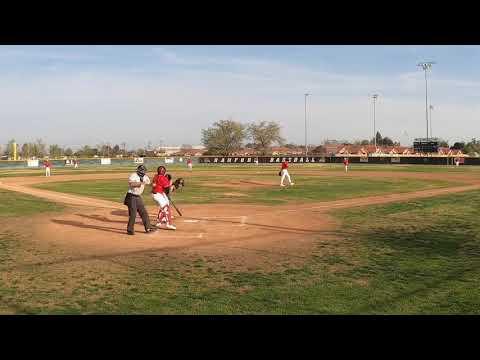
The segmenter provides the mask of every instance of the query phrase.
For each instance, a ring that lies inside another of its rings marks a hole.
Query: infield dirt
[[[202,256],[218,259],[218,266],[247,269],[272,269],[287,263],[289,267],[302,264],[311,254],[317,241],[342,241],[333,218],[327,214],[328,210],[416,199],[457,192],[480,189],[480,181],[469,174],[452,174],[442,174],[442,179],[459,182],[458,186],[405,193],[374,196],[298,205],[271,206],[247,204],[218,204],[182,205],[183,217],[175,217],[176,231],[160,230],[152,234],[145,234],[139,221],[136,226],[136,236],[126,236],[127,211],[125,205],[105,200],[33,188],[31,186],[39,183],[63,181],[76,181],[125,178],[125,174],[58,175],[50,178],[40,177],[14,177],[2,179],[0,188],[20,192],[70,205],[68,210],[60,214],[39,215],[29,219],[29,228],[32,233],[32,241],[52,243],[68,249],[70,254],[76,254],[70,260],[107,260],[122,255],[145,254],[159,252],[178,257]],[[395,177],[422,179],[438,179],[438,174],[375,172],[348,173],[348,176],[364,178]],[[270,186],[273,180],[260,181],[238,181],[238,188]],[[304,170],[301,175],[322,176],[331,176],[330,173]],[[149,210],[153,223],[156,213],[156,209],[150,206]],[[228,176],[222,171],[209,174],[213,176]],[[16,226],[14,220],[10,226]]]

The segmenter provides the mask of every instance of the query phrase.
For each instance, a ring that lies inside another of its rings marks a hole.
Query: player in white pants
[[[167,189],[172,187],[171,182],[166,176],[166,171],[165,167],[161,166],[157,168],[157,175],[153,178],[152,185],[152,197],[159,207],[157,228],[164,225],[166,229],[175,230],[176,228],[172,223],[172,213],[169,199],[165,191]]]
[[[50,161],[49,160],[45,160],[44,162],[45,172],[45,176],[51,176],[51,166],[52,166]]]
[[[280,186],[282,187],[286,186],[284,184],[284,179],[287,178],[290,185],[294,185],[294,183],[292,181],[288,172],[288,161],[286,160],[282,162],[281,167],[281,177]]]

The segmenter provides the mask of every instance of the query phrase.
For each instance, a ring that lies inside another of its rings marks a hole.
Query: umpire
[[[145,185],[150,183],[150,178],[146,175],[147,169],[143,164],[137,167],[136,172],[131,174],[128,180],[129,188],[124,201],[124,205],[128,206],[129,218],[127,229],[127,235],[134,235],[134,227],[137,211],[140,214],[146,233],[151,233],[157,230],[157,229],[151,226],[149,216],[147,211],[145,208],[141,194],[143,193]]]

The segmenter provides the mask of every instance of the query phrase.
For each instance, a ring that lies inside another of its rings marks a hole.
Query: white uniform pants
[[[288,177],[289,184],[293,183],[292,182],[289,174],[287,169],[283,169],[281,172],[281,185],[285,184],[284,183],[285,176],[287,179]]]
[[[154,201],[157,203],[160,208],[164,208],[164,207],[169,205],[169,200],[165,193],[154,193],[153,196]]]
[[[45,176],[50,176],[50,167],[46,167],[45,170]]]

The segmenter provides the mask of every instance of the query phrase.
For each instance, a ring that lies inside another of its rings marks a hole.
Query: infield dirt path
[[[75,181],[125,178],[125,174],[90,174],[86,175],[60,175],[49,178],[41,177],[5,178],[0,180],[0,188],[23,193],[70,205],[65,213],[36,216],[28,220],[35,241],[43,242],[48,241],[67,246],[78,256],[69,261],[111,258],[123,255],[144,255],[150,252],[162,252],[177,256],[197,255],[220,258],[230,266],[253,268],[271,268],[287,260],[290,266],[297,261],[301,263],[311,254],[315,240],[328,241],[340,241],[334,219],[326,214],[328,210],[416,199],[480,189],[480,181],[466,174],[442,174],[440,178],[464,183],[453,187],[383,195],[297,205],[270,206],[229,204],[199,205],[183,205],[182,209],[185,216],[175,218],[176,231],[160,230],[152,234],[145,234],[139,221],[136,226],[137,232],[136,236],[125,235],[127,215],[126,207],[122,204],[100,199],[33,188],[30,186],[38,183],[62,181]],[[439,178],[437,174],[362,172],[351,173],[347,176],[379,178],[384,177],[428,179]],[[339,174],[316,171],[313,176],[334,176]],[[153,220],[157,210],[150,206],[149,211]],[[223,172],[213,176],[224,176]],[[260,182],[258,186],[269,185]]]

